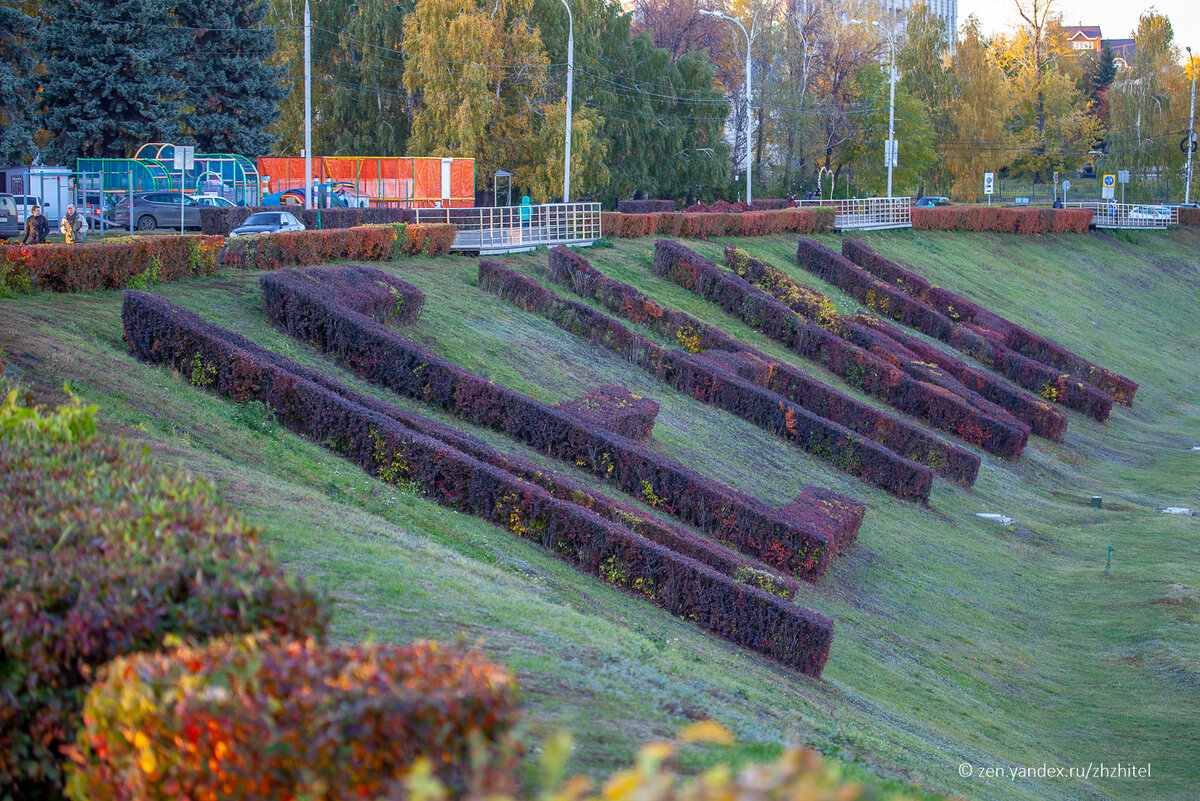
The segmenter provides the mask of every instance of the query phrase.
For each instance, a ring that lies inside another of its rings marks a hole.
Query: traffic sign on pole
[[[1116,176],[1111,174],[1103,175],[1102,184],[1102,197],[1105,199],[1115,199],[1115,192]]]
[[[984,174],[984,194],[990,196],[994,194],[994,173],[989,172]]]

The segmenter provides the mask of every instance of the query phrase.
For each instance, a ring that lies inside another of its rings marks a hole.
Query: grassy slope
[[[807,482],[832,487],[866,501],[869,511],[857,546],[802,601],[835,618],[833,653],[821,682],[803,679],[580,574],[508,534],[378,482],[312,444],[281,430],[253,408],[234,406],[128,357],[120,338],[119,295],[39,296],[0,302],[0,344],[23,377],[48,392],[66,379],[103,408],[107,424],[225,483],[227,498],[266,531],[280,558],[331,591],[340,602],[334,635],[341,639],[467,636],[519,672],[534,734],[568,726],[582,743],[573,767],[598,774],[629,759],[641,739],[670,733],[689,718],[715,716],[736,729],[742,757],[768,756],[786,741],[811,742],[875,784],[908,777],[932,788],[980,798],[1184,798],[1200,777],[1193,758],[1200,733],[1195,711],[1199,521],[1156,514],[1165,505],[1200,506],[1195,440],[1200,440],[1200,325],[1196,319],[1198,232],[1113,237],[1103,235],[1036,238],[908,232],[866,235],[879,250],[1142,383],[1134,409],[1118,408],[1107,426],[1073,415],[1063,444],[1036,439],[1015,464],[986,456],[973,491],[937,482],[928,508],[903,504],[802,455],[747,423],[681,396],[615,357],[476,290],[471,259],[411,260],[388,267],[424,289],[429,301],[413,335],[463,366],[552,403],[575,396],[597,383],[618,382],[663,403],[652,446],[734,486],[780,504]],[[387,398],[264,323],[253,275],[160,287],[160,293],[276,349]],[[650,239],[588,253],[599,267],[768,350],[782,352],[741,325],[649,273]],[[961,761],[983,766],[1153,763],[1148,780],[960,779]],[[754,253],[786,269],[794,256],[794,237],[744,241]],[[1010,532],[972,516],[985,510],[1009,513],[1020,523]],[[517,269],[535,271],[544,254],[508,257]],[[1116,547],[1113,578],[1100,577],[1107,545]],[[720,242],[694,244],[704,254],[719,258]],[[1091,493],[1119,508],[1089,509]],[[855,304],[833,289],[829,292],[846,311]]]

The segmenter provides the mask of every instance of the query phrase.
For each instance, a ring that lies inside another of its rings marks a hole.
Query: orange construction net
[[[436,208],[474,207],[474,159],[465,158],[365,157],[348,156],[312,158],[313,181],[324,183],[333,182],[355,187],[357,196],[369,198],[370,207]],[[265,195],[304,187],[304,159],[292,157],[258,157],[257,164]]]

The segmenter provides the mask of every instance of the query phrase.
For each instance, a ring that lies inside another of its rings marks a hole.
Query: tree
[[[575,199],[596,195],[607,189],[610,177],[605,161],[608,150],[601,131],[602,119],[591,109],[576,107],[572,116],[572,155],[571,160],[572,192]],[[564,162],[566,107],[565,99],[546,107],[532,147],[532,174],[526,185],[531,196],[546,200],[562,198]]]
[[[404,85],[417,100],[409,149],[416,155],[475,157],[477,188],[486,189],[494,172],[503,167],[513,173],[516,183],[527,187],[534,176],[531,144],[537,125],[536,114],[546,102],[545,87],[548,62],[537,29],[528,23],[529,0],[488,0],[485,6],[472,0],[418,0],[414,13],[404,21],[404,38],[411,57],[404,63]]]
[[[266,131],[279,115],[278,104],[288,93],[288,86],[281,82],[285,69],[267,63],[275,53],[274,33],[260,27],[268,11],[264,0],[176,0],[173,16],[183,31],[185,44],[182,76],[184,83],[183,139],[193,141],[201,152],[226,152],[255,156],[269,153],[275,139]]]
[[[955,73],[945,68],[949,55],[949,48],[944,26],[925,3],[912,6],[906,18],[907,43],[897,52],[897,66],[902,75],[897,89],[921,102],[923,112],[941,140],[950,129],[950,110],[956,86]],[[914,188],[921,194],[926,194],[924,186],[945,187],[949,182],[942,159],[935,157],[921,174],[919,184]]]
[[[0,5],[0,87],[5,88],[0,94],[0,164],[21,165],[34,150],[33,133],[35,125],[33,118],[35,87],[32,77],[34,61],[29,49],[29,43],[35,32],[35,21],[14,5]]]
[[[953,184],[952,193],[970,203],[978,200],[984,172],[998,172],[1006,166],[1010,157],[1008,139],[1005,129],[1003,112],[1007,104],[1004,73],[993,60],[988,43],[982,36],[978,18],[971,14],[963,25],[950,68],[957,77],[957,90],[949,114],[951,131],[943,139],[942,150]]]
[[[865,117],[865,129],[862,137],[853,143],[853,156],[846,160],[854,162],[857,178],[866,193],[881,196],[886,188],[887,170],[884,158],[884,149],[888,128],[890,86],[886,71],[875,65],[864,65],[856,75],[859,96],[863,103],[874,111]],[[935,137],[922,102],[897,86],[895,102],[895,134],[898,144],[897,166],[893,170],[894,194],[916,193],[924,176],[937,160]]]
[[[180,30],[172,24],[170,0],[43,0],[43,19],[37,34],[37,54],[45,64],[40,97],[42,124],[52,135],[45,160],[69,163],[80,157],[127,157],[143,142],[171,141],[178,132],[183,82],[172,68],[182,52]]]

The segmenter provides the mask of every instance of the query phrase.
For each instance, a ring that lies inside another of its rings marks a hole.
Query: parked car
[[[229,237],[235,237],[259,234],[306,230],[305,225],[289,212],[259,212],[249,216],[242,224],[230,232]]]
[[[237,205],[222,196],[209,194],[203,194],[199,195],[188,195],[190,199],[202,207],[234,207]]]
[[[1165,225],[1169,224],[1171,220],[1171,213],[1170,209],[1164,206],[1157,206],[1142,205],[1133,207],[1128,216],[1128,219],[1138,221],[1159,223]]]
[[[45,214],[45,207],[41,199],[35,196],[23,195],[12,195],[17,211],[18,221],[23,225],[31,209],[36,206],[42,209],[43,214]]]
[[[151,231],[161,228],[179,230],[182,210],[184,228],[200,229],[201,223],[198,203],[184,195],[182,199],[178,192],[156,192],[133,195],[132,216],[136,230]],[[131,216],[131,207],[128,198],[122,197],[113,208],[110,217],[115,227],[128,227]]]
[[[23,231],[23,223],[18,221],[18,215],[17,206],[14,200],[14,196],[10,194],[0,194],[0,240],[6,240],[12,238],[19,238]]]
[[[923,207],[946,206],[951,205],[950,199],[946,197],[936,196],[926,196],[918,199],[914,205],[916,207]]]

